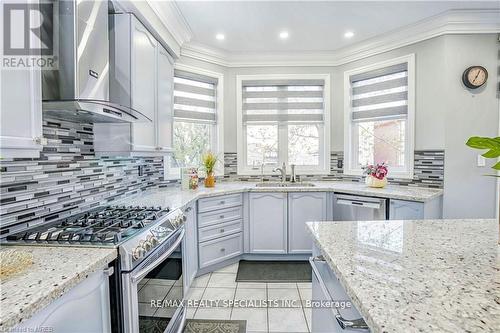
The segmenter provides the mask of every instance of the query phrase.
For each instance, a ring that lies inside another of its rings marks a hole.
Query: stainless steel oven
[[[155,250],[143,256],[143,260],[130,271],[122,271],[122,302],[124,317],[124,331],[128,333],[135,333],[164,332],[173,333],[182,332],[185,321],[185,309],[182,304],[184,291],[183,280],[182,245],[184,237],[184,226],[174,232],[162,243],[157,246]],[[147,244],[140,245],[147,248]]]

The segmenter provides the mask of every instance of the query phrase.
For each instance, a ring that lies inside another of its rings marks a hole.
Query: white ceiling
[[[452,9],[500,9],[500,1],[430,1],[397,2],[391,1],[378,2],[298,1],[190,1],[176,0],[177,5],[193,33],[192,42],[233,53],[252,52],[327,51],[332,51],[397,29]],[[280,40],[278,36],[282,30],[288,31],[290,36],[287,40]],[[343,35],[348,30],[353,31],[356,36],[347,40]],[[222,41],[216,40],[215,35],[222,32],[226,38]]]

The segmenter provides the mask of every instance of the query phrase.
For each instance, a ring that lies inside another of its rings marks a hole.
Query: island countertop
[[[500,248],[498,244],[498,221],[491,219],[469,219],[465,220],[413,220],[330,222],[308,222],[308,229],[320,251],[373,332],[500,332]]]
[[[10,249],[29,252],[33,257],[33,263],[24,270],[0,281],[1,297],[0,331],[8,331],[25,319],[28,319],[55,300],[63,295],[94,272],[105,267],[117,257],[117,251],[112,248],[84,248],[37,246],[2,246],[2,250]]]

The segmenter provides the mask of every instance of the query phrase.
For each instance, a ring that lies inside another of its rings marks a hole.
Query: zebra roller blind
[[[179,70],[174,70],[174,117],[179,119],[203,121],[215,123],[217,121],[216,106],[216,92],[218,79],[202,75]]]
[[[385,120],[390,119],[403,119],[407,117],[408,111],[408,67],[407,62],[363,73],[350,76],[351,94],[351,111],[353,121]]]
[[[243,115],[243,122],[312,122],[321,123],[324,119],[324,80],[310,79],[300,79],[296,80],[246,80],[242,81]]]

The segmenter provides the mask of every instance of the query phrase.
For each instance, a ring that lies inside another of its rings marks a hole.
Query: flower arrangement
[[[215,166],[218,161],[218,160],[217,156],[213,153],[209,151],[209,152],[206,153],[202,155],[202,163],[205,170],[207,174],[204,183],[206,188],[207,187],[214,187],[215,185],[215,179],[214,170]]]
[[[368,165],[363,168],[363,173],[366,177],[365,181],[368,186],[372,187],[381,188],[386,186],[387,182],[388,166],[384,163],[380,163],[375,165]]]

